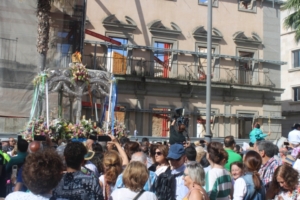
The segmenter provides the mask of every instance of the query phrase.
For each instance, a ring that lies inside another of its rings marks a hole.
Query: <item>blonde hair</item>
[[[123,173],[123,182],[126,188],[128,188],[132,191],[134,191],[136,192],[142,189],[144,186],[149,177],[147,167],[142,163],[138,161],[133,161],[128,164]]]
[[[119,155],[117,151],[112,150],[107,152],[104,155],[103,163],[105,175],[105,179],[108,184],[112,184],[114,185],[119,174],[121,174],[122,170],[122,160]]]

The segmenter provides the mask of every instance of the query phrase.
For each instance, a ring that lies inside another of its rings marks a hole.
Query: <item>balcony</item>
[[[83,58],[83,62],[89,69],[102,70],[106,71],[109,70],[110,66],[113,66],[113,74],[119,75],[143,77],[156,78],[181,80],[206,82],[206,72],[208,70],[204,67],[199,68],[199,66],[192,63],[185,63],[175,62],[171,64],[171,67],[167,67],[170,63],[163,65],[155,61],[150,61],[142,59],[114,58],[114,59],[107,57],[100,56],[94,57],[85,55]],[[248,85],[270,87],[275,87],[268,75],[268,73],[257,69],[253,70],[244,69],[228,66],[221,66],[219,67],[213,67],[212,72],[212,82],[216,82],[229,84]],[[53,62],[61,67],[67,67],[71,61],[70,54],[51,61]]]

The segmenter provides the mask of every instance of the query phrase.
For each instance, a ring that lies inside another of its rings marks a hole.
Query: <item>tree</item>
[[[288,29],[290,28],[295,30],[295,38],[296,42],[299,42],[300,40],[300,0],[287,0],[284,4],[283,3],[282,10],[287,10],[292,13],[290,14],[285,18],[284,22],[284,26],[287,30]]]
[[[53,0],[37,0],[37,11],[36,15],[38,20],[38,31],[37,46],[37,50],[39,54],[39,63],[40,69],[42,72],[45,68],[47,51],[48,51],[49,34],[50,26],[50,19],[51,1]]]

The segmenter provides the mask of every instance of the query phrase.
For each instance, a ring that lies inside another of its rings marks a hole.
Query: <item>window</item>
[[[295,87],[293,88],[294,94],[294,101],[300,101],[300,87]]]
[[[71,62],[71,58],[72,46],[70,43],[66,43],[67,42],[69,42],[73,40],[73,35],[72,30],[70,33],[66,32],[58,32],[57,34],[57,38],[56,51],[57,55],[55,59],[55,66],[63,67],[64,68],[68,67],[69,63]],[[64,41],[65,43],[63,43]]]
[[[167,113],[171,111],[171,109],[167,108],[153,108],[152,123],[152,136],[157,137],[169,137],[169,130],[170,124],[169,117]]]
[[[252,65],[252,61],[242,60],[240,60],[239,63],[239,78],[238,80],[240,84],[251,84],[252,78],[252,71],[253,67]],[[253,52],[249,52],[239,51],[239,56],[241,57],[252,58],[254,57],[254,53]]]
[[[122,48],[124,47],[109,46],[108,49],[108,60],[107,65],[108,71],[110,71],[112,66],[113,75],[114,74],[126,74],[127,66],[127,49]],[[113,39],[121,43],[126,45],[128,43],[128,39],[127,38],[123,38],[111,37]]]
[[[300,67],[300,50],[297,50],[292,52],[293,54],[293,68],[295,68]]]
[[[249,138],[249,134],[253,128],[253,124],[255,123],[255,119],[254,117],[258,115],[258,111],[244,110],[237,110],[236,114],[237,116],[237,123],[236,130],[238,135],[237,135],[239,139],[245,139]],[[260,123],[262,122],[261,120]]]
[[[198,59],[199,64],[198,69],[198,74],[199,80],[206,80],[206,76],[207,76],[205,71],[207,71],[207,57],[205,56],[200,56],[199,61]],[[199,52],[203,53],[207,53],[207,47],[199,46],[198,49]],[[213,71],[214,73],[215,60],[213,56],[212,58],[211,65],[212,69],[211,71],[212,75],[214,74]],[[212,55],[213,53],[214,55],[215,50],[213,47],[211,50]]]
[[[245,11],[256,12],[256,4],[255,2],[257,1],[253,0],[239,0],[238,7],[240,11]]]
[[[169,72],[171,67],[172,61],[172,52],[168,52],[163,50],[159,50],[154,52],[154,77],[159,77],[168,78],[169,76]],[[172,43],[156,42],[155,41],[154,46],[155,48],[162,49],[172,49],[173,44]]]
[[[197,116],[196,121],[197,119],[196,135],[198,137],[204,137],[206,133],[206,116],[203,115],[205,114]],[[210,126],[211,131],[210,131],[212,134],[213,130],[213,118],[212,116],[210,120],[211,128]],[[215,114],[213,111],[212,114]]]
[[[242,117],[238,118],[238,138],[240,139],[244,139],[249,138],[249,133],[251,132],[252,128],[253,115],[246,114],[240,113],[240,114],[245,116]],[[245,115],[250,115],[248,116]]]
[[[208,0],[198,0],[198,4],[201,5],[207,5]],[[212,6],[217,7],[218,5],[218,0],[213,0],[212,5]]]

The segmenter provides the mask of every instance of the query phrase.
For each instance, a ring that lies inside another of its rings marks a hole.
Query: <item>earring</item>
[[[193,189],[194,187],[194,181],[193,183]]]

